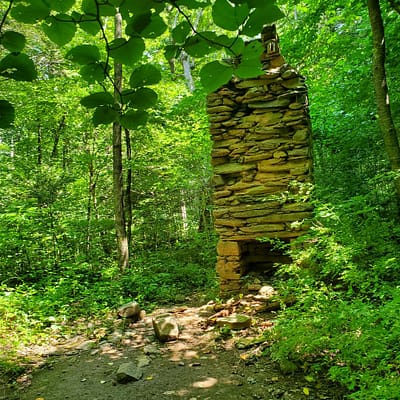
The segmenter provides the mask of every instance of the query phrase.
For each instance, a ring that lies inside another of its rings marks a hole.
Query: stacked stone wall
[[[302,76],[284,60],[279,51],[276,37],[263,35],[265,50],[261,60],[265,74],[251,79],[233,79],[226,85],[208,96],[207,107],[213,144],[212,156],[214,193],[213,198],[215,228],[220,238],[217,249],[217,270],[220,277],[222,290],[236,290],[240,288],[240,279],[249,267],[243,259],[248,258],[246,242],[253,241],[263,237],[291,240],[306,232],[313,208],[307,201],[307,192],[312,175],[311,140],[311,130],[308,110],[307,89]]]

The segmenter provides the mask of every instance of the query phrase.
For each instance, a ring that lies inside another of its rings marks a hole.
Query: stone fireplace
[[[261,36],[264,51],[261,58],[264,74],[250,79],[233,78],[230,82],[208,96],[207,103],[213,147],[212,151],[214,222],[219,241],[217,247],[217,270],[220,280],[221,291],[236,291],[241,289],[241,279],[248,270],[269,269],[275,262],[285,262],[285,257],[274,250],[263,238],[278,239],[289,242],[306,232],[312,215],[312,207],[308,201],[310,185],[312,179],[311,128],[308,110],[307,91],[303,77],[287,63],[281,54],[274,26],[265,26]]]

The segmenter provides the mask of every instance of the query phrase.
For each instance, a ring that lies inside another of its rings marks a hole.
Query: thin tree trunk
[[[40,166],[42,165],[42,128],[39,122],[37,133],[37,165]]]
[[[118,264],[121,271],[123,271],[129,266],[129,255],[128,240],[126,232],[126,224],[124,212],[123,179],[122,140],[121,141],[122,132],[121,125],[117,122],[113,122],[113,182],[114,202],[115,222],[117,241]],[[122,65],[118,63],[114,63],[114,97],[115,105],[118,106],[120,94],[122,89]],[[118,38],[122,37],[122,18],[120,13],[115,14],[115,38]]]
[[[396,128],[393,121],[390,105],[389,94],[386,77],[385,62],[385,40],[384,29],[379,0],[368,0],[367,3],[372,32],[373,44],[373,77],[379,124],[384,141],[385,150],[389,159],[391,170],[397,174],[400,172],[400,150],[399,141]],[[400,199],[400,176],[394,178],[395,187],[399,201]]]
[[[127,232],[128,244],[129,245],[131,244],[132,234],[132,190],[132,154],[130,132],[128,129],[125,129],[126,154],[128,167],[127,168],[126,179],[125,202],[126,227]]]

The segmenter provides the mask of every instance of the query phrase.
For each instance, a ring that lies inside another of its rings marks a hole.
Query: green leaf
[[[48,18],[46,22],[51,24],[43,24],[43,30],[48,37],[52,41],[59,46],[62,46],[70,42],[73,38],[76,32],[76,26],[73,20],[70,15],[64,14],[60,14]]]
[[[267,24],[271,24],[285,16],[283,13],[274,2],[268,1],[270,2],[263,3],[263,5],[256,9],[252,12],[241,33],[248,36],[254,36],[258,35],[261,31],[263,26]]]
[[[130,91],[123,93],[123,98],[125,103],[128,103],[130,107],[138,109],[145,109],[153,107],[157,103],[158,97],[157,93],[153,90],[149,88],[145,87],[144,88],[140,88],[134,92]]]
[[[9,78],[19,81],[31,81],[37,78],[37,73],[33,62],[24,52],[19,54],[9,54],[0,61],[0,75]]]
[[[11,12],[11,16],[16,20],[23,23],[32,24],[38,21],[46,18],[50,13],[50,9],[46,2],[42,0],[30,0],[28,7],[21,4],[14,6]]]
[[[92,120],[94,125],[97,126],[103,124],[109,124],[118,120],[118,112],[111,107],[106,105],[104,106],[97,107],[93,114]]]
[[[26,42],[25,36],[17,32],[13,31],[6,31],[0,38],[0,42],[3,46],[6,49],[11,52],[21,52],[25,46]]]
[[[151,12],[147,12],[142,14],[136,15],[132,18],[129,21],[124,32],[129,36],[137,35],[149,25],[151,21]]]
[[[152,39],[156,38],[160,36],[166,31],[167,27],[167,26],[164,21],[163,18],[158,15],[152,15],[150,23],[140,32],[140,35],[145,38],[149,38]]]
[[[6,100],[0,100],[0,128],[5,129],[11,127],[14,121],[15,117],[15,112],[14,108],[12,104]]]
[[[230,50],[226,49],[227,53],[231,55],[234,54],[234,55],[238,55],[242,53],[245,47],[245,45],[243,39],[239,37],[234,37],[234,38],[226,36],[227,35],[219,35],[216,40],[219,43],[225,47],[229,48]]]
[[[81,45],[73,48],[66,54],[66,58],[71,60],[76,63],[83,65],[94,63],[100,60],[100,52],[97,46],[93,45]]]
[[[201,36],[209,32],[201,32],[201,35],[197,34],[193,36],[188,38],[185,43],[184,48],[187,53],[193,57],[199,57],[197,58],[203,57],[211,52],[215,51],[215,45],[212,45],[209,41]],[[217,36],[213,32],[211,35]]]
[[[249,78],[254,78],[264,73],[260,64],[259,60],[247,60],[246,61],[242,61],[239,65],[234,71],[235,75],[239,77],[244,79]]]
[[[222,64],[218,61],[214,61],[207,64],[201,69],[200,74],[200,79],[203,86],[208,92],[212,92],[216,90],[226,83],[231,79],[234,67]]]
[[[145,44],[142,38],[137,37],[133,37],[128,40],[123,38],[119,38],[114,40],[110,43],[110,47],[109,54],[116,62],[128,65],[131,65],[135,63],[140,60],[142,56],[145,49]]]
[[[100,10],[99,11],[100,16],[114,16],[116,12],[115,8],[113,5],[109,4],[102,4],[102,2],[98,2],[98,9],[97,8],[96,0],[83,0],[82,3],[81,7],[82,11],[86,14],[93,15],[97,15],[97,10]]]
[[[184,43],[187,37],[191,31],[191,27],[187,21],[183,21],[174,28],[171,33],[174,41],[179,44]]]
[[[129,0],[124,3],[121,8],[121,12],[127,11],[135,15],[145,14],[153,10],[158,14],[166,7],[163,1],[153,0]]]
[[[102,62],[95,62],[97,63],[93,63],[85,65],[80,69],[80,74],[84,80],[88,82],[88,83],[103,82],[106,77],[106,73],[108,73],[110,67],[106,68],[106,64]]]
[[[240,57],[241,61],[238,67],[234,71],[235,75],[241,78],[251,78],[256,77],[264,73],[262,67],[260,58],[262,53],[264,49],[262,44],[258,41],[254,41],[246,45]]]
[[[122,116],[121,116],[119,121],[122,126],[127,129],[135,129],[146,124],[148,117],[148,113],[145,111],[140,110],[138,111],[130,110],[127,112]]]
[[[247,4],[242,4],[234,5],[230,4],[227,0],[219,0],[214,3],[212,10],[212,16],[215,24],[222,28],[227,30],[234,31],[238,29],[242,25],[246,19],[249,13],[249,9]]]
[[[112,95],[110,93],[106,92],[99,92],[88,95],[80,100],[80,104],[87,108],[95,108],[101,106],[108,105],[112,106],[114,103],[114,99]]]
[[[164,55],[167,60],[170,60],[177,57],[177,53],[179,52],[180,48],[179,46],[173,45],[166,45],[164,49]]]
[[[73,14],[74,20],[79,22],[79,25],[82,30],[88,33],[93,36],[97,34],[101,29],[101,25],[100,25],[99,21],[95,20],[95,17],[91,15],[85,14],[86,15],[81,15],[75,12],[71,14]]]
[[[144,86],[151,85],[158,83],[161,79],[161,73],[158,68],[151,64],[144,64],[133,71],[130,77],[129,83],[132,88],[136,88]]]
[[[66,12],[71,9],[74,4],[75,4],[75,0],[46,0],[47,2],[50,6],[52,10],[59,12]]]
[[[126,0],[108,0],[110,4],[111,4],[116,7],[120,7],[125,1]]]

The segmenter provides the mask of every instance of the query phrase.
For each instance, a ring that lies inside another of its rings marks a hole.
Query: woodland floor
[[[35,360],[30,371],[18,379],[16,384],[0,389],[0,400],[58,400],[73,399],[86,400],[155,399],[159,400],[180,399],[186,400],[285,399],[323,399],[327,400],[342,399],[342,391],[332,383],[299,373],[283,373],[263,352],[268,346],[267,342],[250,345],[248,339],[258,337],[261,331],[273,326],[276,313],[266,312],[253,315],[253,325],[249,328],[234,332],[226,338],[221,331],[210,323],[207,307],[176,307],[155,311],[153,315],[168,312],[174,315],[179,322],[181,333],[178,340],[160,344],[155,337],[150,314],[141,321],[128,325],[119,320],[108,321],[100,335],[97,327],[95,338],[89,334],[74,337],[24,349],[25,355]],[[120,364],[131,361],[137,362],[142,365],[143,376],[140,380],[123,384],[116,382],[115,374]],[[235,306],[232,302],[227,308]],[[248,343],[241,346],[237,343]]]

